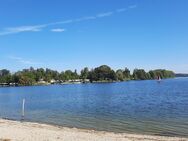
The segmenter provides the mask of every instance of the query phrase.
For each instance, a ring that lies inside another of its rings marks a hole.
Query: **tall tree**
[[[124,71],[123,72],[125,81],[126,80],[130,80],[131,78],[130,70],[127,68],[126,67]]]
[[[124,75],[123,70],[120,69],[116,71],[116,74],[117,80],[122,81],[126,80],[125,79]]]
[[[87,79],[89,75],[89,70],[86,66],[83,70],[81,70],[80,78],[81,78],[84,82],[86,78]]]

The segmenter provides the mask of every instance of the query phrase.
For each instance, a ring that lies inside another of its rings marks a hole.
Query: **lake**
[[[160,84],[154,80],[138,81],[134,81],[111,83],[81,84],[63,85],[36,86],[24,87],[4,87],[0,88],[0,118],[8,118],[16,120],[20,120],[21,118],[22,98],[26,98],[25,109],[25,121],[46,123],[70,127],[118,132],[136,133],[158,135],[179,136],[188,137],[188,78],[177,78],[175,79],[170,79],[162,80]]]

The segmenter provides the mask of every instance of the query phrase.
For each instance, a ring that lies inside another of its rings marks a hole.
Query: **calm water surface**
[[[160,84],[155,81],[133,81],[118,83],[94,84],[63,85],[38,86],[26,87],[12,87],[0,88],[0,117],[4,117],[17,120],[21,120],[21,114],[22,98],[26,99],[26,121],[47,123],[65,126],[109,131],[118,132],[138,133],[147,134],[179,136],[188,137],[188,78],[180,78],[178,79],[171,79],[163,80]]]

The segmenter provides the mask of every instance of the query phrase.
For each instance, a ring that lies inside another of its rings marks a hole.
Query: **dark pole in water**
[[[22,106],[22,120],[24,120],[25,112],[25,99],[23,99]]]

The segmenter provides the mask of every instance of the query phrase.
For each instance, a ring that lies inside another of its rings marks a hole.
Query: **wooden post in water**
[[[25,99],[23,99],[22,106],[22,120],[24,120],[25,112]]]

